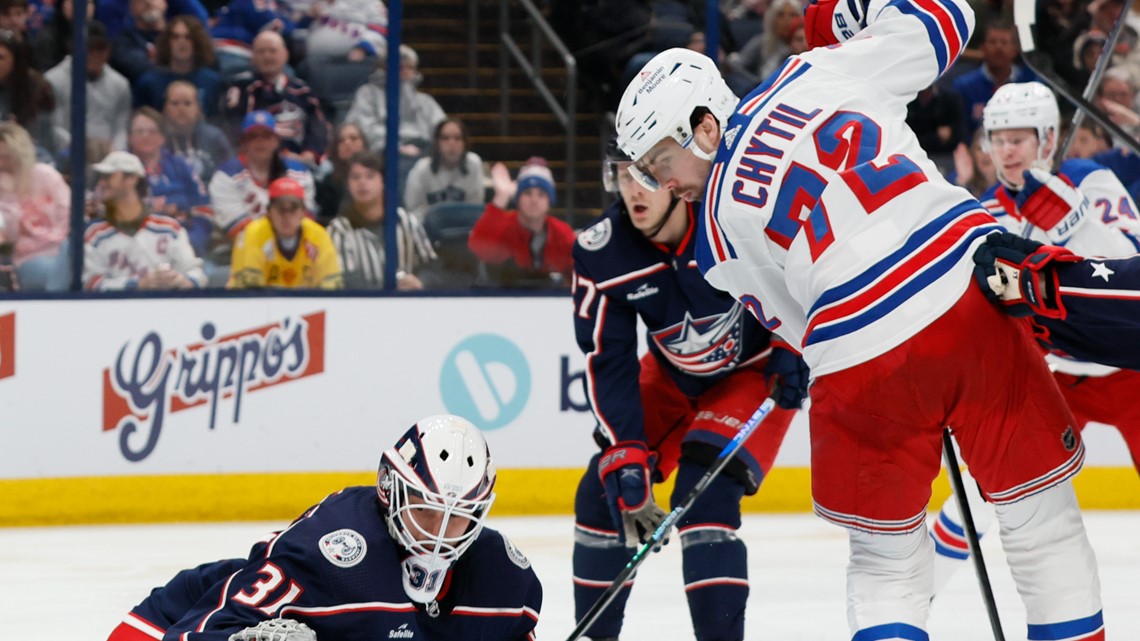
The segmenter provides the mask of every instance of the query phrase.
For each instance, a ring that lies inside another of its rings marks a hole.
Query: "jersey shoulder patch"
[[[513,543],[506,535],[499,533],[502,539],[508,557],[515,565],[524,570],[530,568],[531,564],[529,560]]]
[[[352,567],[360,563],[364,558],[367,552],[367,544],[363,536],[354,530],[346,528],[327,533],[321,537],[318,545],[323,556],[331,563],[339,567],[346,568]]]
[[[613,234],[612,221],[608,216],[599,222],[581,232],[578,236],[578,243],[584,249],[590,251],[596,251],[605,247],[609,242]]]

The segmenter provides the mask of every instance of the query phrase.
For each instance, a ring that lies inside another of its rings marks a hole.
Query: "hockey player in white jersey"
[[[984,143],[993,159],[999,181],[985,192],[981,202],[1008,231],[1045,243],[1060,245],[1077,254],[1113,258],[1129,257],[1139,249],[1135,235],[1139,230],[1136,204],[1113,172],[1089,159],[1067,159],[1053,176],[1051,171],[1061,121],[1055,96],[1049,88],[1036,82],[1003,85],[984,107]],[[1046,357],[1060,389],[1076,419],[1079,430],[1092,421],[1116,426],[1131,449],[1132,459],[1140,470],[1140,407],[1133,400],[1132,391],[1140,388],[1140,372],[1077,360],[1054,349]],[[936,594],[970,556],[956,499],[951,496],[943,506],[930,531],[935,543],[935,588]],[[965,482],[978,534],[983,534],[993,520],[992,508],[978,496],[974,483]],[[1034,335],[1048,337],[1049,329],[1034,321]]]
[[[1025,326],[1000,314],[971,283],[973,249],[1000,226],[967,191],[946,183],[904,123],[907,103],[952,65],[973,28],[973,10],[962,0],[826,0],[808,6],[806,32],[813,49],[790,60],[737,105],[709,59],[686,50],[667,50],[648,63],[625,91],[617,116],[619,143],[632,160],[636,178],[690,200],[704,200],[696,259],[709,282],[739,298],[766,326],[799,347],[813,374],[810,415],[814,504],[817,515],[850,529],[847,608],[851,634],[859,641],[890,639],[926,641],[934,550],[925,525],[931,483],[940,470],[942,428],[952,425],[964,457],[996,511],[1009,564],[1026,606],[1029,640],[1104,639],[1096,560],[1087,539],[1070,480],[1083,463],[1084,451],[1075,423]]]
[[[175,219],[150,212],[145,200],[149,190],[145,167],[137,157],[125,151],[114,151],[93,167],[99,178],[99,187],[107,212],[106,218],[90,223],[85,232],[83,281],[85,290],[153,289],[185,289],[203,287],[206,280],[201,261],[195,254],[186,231]]]

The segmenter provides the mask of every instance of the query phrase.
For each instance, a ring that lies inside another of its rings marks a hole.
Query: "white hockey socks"
[[[852,635],[862,633],[861,638],[880,640],[924,638],[933,587],[933,543],[924,526],[913,532],[895,535],[875,534],[853,530],[849,534],[851,554],[848,570],[848,618]]]

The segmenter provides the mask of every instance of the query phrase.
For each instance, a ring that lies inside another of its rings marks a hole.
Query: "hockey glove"
[[[599,472],[612,518],[619,531],[619,537],[627,547],[635,548],[649,540],[652,534],[667,515],[655,502],[651,490],[651,477],[656,458],[656,454],[651,454],[644,443],[637,441],[622,441],[608,448],[599,461]],[[661,544],[669,542],[667,533]]]
[[[772,351],[763,370],[770,386],[779,385],[779,393],[776,398],[777,405],[784,409],[799,409],[807,396],[810,377],[810,371],[804,360],[789,347],[780,347],[781,343],[774,341]]]
[[[1044,231],[1051,243],[1060,244],[1067,242],[1078,226],[1084,219],[1089,205],[1087,199],[1064,177],[1052,174],[1042,169],[1033,168],[1023,171],[1025,183],[1015,199],[1019,212],[1027,221]]]
[[[270,619],[231,635],[228,641],[317,641],[315,632],[307,625],[291,619]]]
[[[987,298],[1012,316],[1022,317],[1036,314],[1048,318],[1063,318],[1065,313],[1056,295],[1057,287],[1057,276],[1049,266],[1052,262],[1075,262],[1080,259],[1064,248],[1046,245],[1009,233],[993,233],[987,236],[986,242],[979,246],[973,257],[975,264],[975,278]]]
[[[809,48],[813,48],[838,44],[846,41],[867,26],[866,15],[868,0],[812,0],[805,9],[805,37]]]

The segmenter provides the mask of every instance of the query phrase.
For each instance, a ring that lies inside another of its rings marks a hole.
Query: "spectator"
[[[934,84],[919,92],[916,98],[907,105],[906,123],[915,133],[922,148],[944,171],[948,170],[952,160],[952,155],[961,145],[964,149],[967,138],[964,129],[964,119],[960,97],[954,91]]]
[[[1075,158],[1091,159],[1101,153],[1111,150],[1113,146],[1112,138],[1104,128],[1091,119],[1085,118],[1075,133],[1065,158]],[[1122,177],[1121,182],[1126,183]]]
[[[1109,119],[1135,137],[1140,131],[1140,117],[1137,113],[1136,97],[1137,93],[1130,70],[1123,66],[1114,66],[1105,71],[1101,81],[1097,88],[1094,101],[1097,106],[1108,115]]]
[[[69,278],[67,242],[70,225],[70,189],[63,177],[49,165],[36,162],[32,139],[19,124],[4,121],[0,126],[0,207],[4,230],[0,243],[13,243],[12,259],[22,289],[34,291],[64,291],[67,287]]]
[[[110,37],[114,38],[124,29],[134,25],[134,20],[130,12],[130,4],[139,0],[96,0],[95,17],[107,27]],[[140,0],[143,2],[154,2],[156,6],[162,5],[162,12],[165,20],[169,20],[179,15],[189,15],[194,17],[204,24],[209,21],[209,16],[203,4],[198,0],[173,0],[156,2],[152,0]]]
[[[570,226],[550,215],[550,209],[556,199],[552,173],[543,158],[531,157],[519,171],[517,184],[511,181],[509,172],[501,162],[492,167],[491,176],[495,194],[474,227],[468,240],[468,246],[477,258],[495,269],[499,276],[498,281],[507,284],[526,281],[537,276],[550,275],[546,283],[567,279],[572,264],[571,253],[575,235]],[[516,196],[518,209],[508,211],[507,206],[512,195]]]
[[[969,137],[982,124],[982,109],[999,87],[1009,82],[1022,83],[1036,80],[1036,76],[1029,68],[1016,64],[1021,54],[1015,27],[1008,20],[996,19],[987,24],[981,46],[982,62],[981,66],[956,78],[953,82],[953,88],[961,97],[967,120]]]
[[[469,149],[468,133],[463,123],[455,119],[446,119],[435,128],[432,150],[429,156],[420,159],[409,173],[404,199],[407,209],[421,222],[429,206],[442,202],[484,203],[484,177],[481,158]]]
[[[177,80],[167,86],[163,113],[167,126],[167,146],[176,155],[186,158],[203,184],[208,184],[218,166],[233,156],[233,150],[229,140],[221,130],[203,120],[197,88],[188,82]]]
[[[101,142],[117,150],[124,150],[126,146],[131,103],[130,84],[123,76],[108,66],[112,48],[105,29],[99,22],[93,21],[88,28],[86,123],[86,133],[89,141]],[[72,59],[70,55],[45,74],[52,88],[56,102],[53,120],[57,145],[62,150],[71,144],[71,93]]]
[[[168,150],[165,145],[165,123],[162,115],[147,106],[136,111],[131,119],[129,133],[129,151],[143,162],[150,189],[149,209],[173,218],[185,228],[196,253],[200,256],[204,255],[212,230],[208,195],[202,183],[195,174],[189,162]]]
[[[173,81],[182,80],[192,83],[198,90],[200,104],[205,106],[207,116],[216,116],[221,96],[222,79],[220,74],[212,68],[215,63],[213,44],[201,23],[189,16],[178,16],[168,23],[167,27],[157,40],[155,50],[155,67],[143,74],[133,88],[135,106],[148,106],[156,110],[163,108],[167,86]]]
[[[743,46],[739,53],[739,66],[745,71],[759,78],[763,79],[782,65],[790,53],[791,40],[797,24],[802,25],[802,5],[796,0],[775,0],[770,5],[764,16],[764,32],[754,37]]]
[[[769,0],[742,0],[730,9],[727,15],[734,40],[738,43],[746,44],[754,37],[762,33],[764,16],[769,7]]]
[[[129,152],[115,151],[91,168],[98,174],[98,191],[104,203],[106,219],[92,222],[86,230],[84,252],[84,288],[90,290],[151,289],[184,289],[202,287],[206,279],[201,262],[195,255],[186,232],[176,220],[149,211],[145,203],[150,189],[142,162]]]
[[[1112,65],[1125,65],[1133,74],[1133,82],[1140,81],[1140,47],[1138,47],[1138,36],[1135,23],[1126,19],[1125,24],[1114,48],[1112,60]],[[1124,5],[1123,0],[1093,0],[1086,5],[1091,18],[1091,28],[1106,34],[1111,32],[1121,14]]]
[[[319,220],[326,225],[339,212],[346,186],[349,162],[354,155],[369,148],[360,126],[345,121],[336,127],[333,138],[334,142],[333,147],[322,162],[320,169],[320,176],[316,185],[316,200],[319,210]]]
[[[295,26],[287,6],[274,0],[236,0],[225,4],[219,12],[211,31],[218,57],[219,67],[224,78],[228,80],[251,69],[252,46],[258,34],[266,31],[275,32],[286,38],[291,35]]]
[[[51,117],[55,104],[52,89],[39,72],[30,67],[30,50],[19,33],[0,29],[0,121],[15,121],[31,135],[36,145],[50,154],[55,151],[55,137]]]
[[[988,190],[990,186],[997,182],[997,173],[992,157],[983,144],[984,135],[984,129],[980,128],[975,132],[969,150],[962,145],[954,151],[953,160],[955,169],[947,175],[947,180],[952,183],[965,188],[975,197],[979,197]]]
[[[274,115],[283,150],[286,154],[295,156],[314,167],[327,146],[329,137],[328,126],[318,100],[303,81],[287,77],[285,67],[288,61],[288,51],[281,35],[273,31],[263,31],[253,40],[252,71],[240,74],[227,85],[222,110],[223,117],[232,129],[250,112],[264,110]]]
[[[72,28],[74,16],[74,0],[62,0],[58,11],[53,11],[52,16],[44,28],[40,30],[32,40],[34,65],[36,69],[45,70],[50,69],[60,63],[71,51],[71,45],[73,37]],[[94,14],[94,2],[86,2],[88,22],[90,22]]]
[[[311,212],[315,206],[315,190],[310,172],[303,164],[293,159],[284,157],[279,152],[281,141],[275,132],[277,127],[272,115],[264,111],[255,111],[248,114],[243,121],[238,155],[222,164],[211,179],[208,189],[214,212],[216,228],[228,239],[235,239],[245,226],[264,215],[269,198],[267,187],[278,178],[288,177],[301,184],[304,190],[306,210]]]
[[[116,36],[113,37],[113,52],[110,64],[133,84],[137,83],[144,74],[155,67],[154,57],[157,38],[166,30],[168,22],[166,15],[167,5],[166,0],[130,0],[129,4],[130,18]]]
[[[327,0],[313,4],[312,10],[316,14],[308,32],[306,44],[306,55],[316,58],[346,58],[350,60],[359,61],[386,51],[388,14],[384,3],[379,0]]]
[[[348,196],[337,216],[329,225],[328,229],[344,271],[346,286],[351,289],[374,289],[384,287],[385,257],[385,233],[384,172],[383,160],[376,152],[365,151],[354,155],[350,161],[347,184]],[[397,208],[397,254],[399,258],[396,275],[396,288],[403,291],[424,289],[424,283],[419,274],[424,265],[436,259],[436,255],[422,226],[417,219],[402,208]]]
[[[1107,35],[1097,30],[1093,29],[1079,35],[1075,40],[1072,47],[1073,54],[1072,59],[1073,70],[1071,73],[1077,81],[1073,86],[1085,87],[1107,41]]]
[[[411,168],[430,148],[433,133],[438,124],[446,118],[446,114],[433,97],[417,88],[422,79],[418,69],[418,56],[414,50],[405,45],[400,45],[399,164],[399,192],[402,200],[403,189],[407,175]],[[377,57],[377,66],[368,83],[358,88],[345,119],[361,127],[374,150],[382,154],[386,146],[387,124],[387,106],[385,86],[385,54]]]
[[[275,179],[268,189],[269,200],[267,216],[251,222],[245,229],[235,246],[230,281],[226,287],[238,289],[269,287],[339,289],[343,287],[343,279],[336,251],[325,229],[308,216],[306,203],[310,196],[301,184],[289,177]]]
[[[6,30],[16,33],[22,38],[26,40],[28,36],[28,28],[29,8],[27,0],[0,0],[0,31]]]

